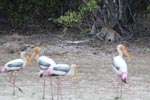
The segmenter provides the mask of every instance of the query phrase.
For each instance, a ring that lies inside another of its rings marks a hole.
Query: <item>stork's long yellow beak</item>
[[[125,47],[126,46],[121,45],[120,48],[120,49],[125,57],[128,57],[128,62],[132,61],[131,60],[130,56],[128,52]]]
[[[26,57],[27,61],[27,65],[31,66],[31,63],[29,61],[29,56]]]
[[[77,83],[79,83],[78,70],[77,66],[75,65],[77,64],[73,64],[74,68],[74,72],[75,78]]]
[[[129,57],[129,55],[126,49],[124,48],[122,51],[124,55],[124,56]]]

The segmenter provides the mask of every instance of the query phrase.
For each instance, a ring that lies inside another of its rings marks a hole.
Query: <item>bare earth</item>
[[[58,37],[51,36],[47,35],[43,35],[42,37],[38,35],[30,36],[18,36],[12,36],[0,36],[0,66],[2,66],[8,61],[14,59],[19,58],[19,50],[14,53],[10,53],[7,51],[9,43],[13,43],[17,45],[16,47],[20,47],[29,46],[26,50],[30,55],[32,51],[32,47],[36,46],[40,46],[42,50],[40,55],[45,55],[50,57],[58,63],[77,64],[79,69],[79,77],[80,83],[75,83],[74,76],[73,78],[69,77],[62,77],[62,94],[63,100],[114,100],[116,93],[116,88],[117,80],[114,71],[113,72],[111,61],[112,57],[117,55],[116,48],[115,50],[117,44],[110,45],[98,47],[93,47],[85,44],[81,45],[66,44],[66,40],[62,40]],[[123,95],[120,100],[150,100],[150,44],[148,44],[150,39],[141,39],[134,42],[128,44],[127,49],[132,58],[131,62],[128,65],[129,76],[128,83],[124,85],[123,90]],[[39,68],[37,63],[34,60],[31,68],[27,66],[22,70],[17,73],[16,85],[17,85],[23,89],[23,93],[22,93],[16,89],[16,95],[12,95],[13,90],[12,85],[8,82],[8,78],[11,73],[5,73],[0,75],[0,100],[42,100],[43,79],[40,78],[38,74]],[[57,98],[56,91],[56,82],[57,82],[56,78],[51,78],[47,77],[46,84],[46,89],[45,100],[51,100],[50,81],[53,81],[55,91],[54,92],[54,100],[58,99]]]

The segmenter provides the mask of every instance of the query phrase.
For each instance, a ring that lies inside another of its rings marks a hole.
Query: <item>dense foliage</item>
[[[147,6],[147,16],[150,20],[150,4]],[[150,0],[148,0],[149,2],[150,2]]]
[[[64,31],[67,31],[68,27],[74,27],[78,28],[82,31],[87,31],[87,29],[91,29],[93,25],[94,26],[98,27],[97,28],[105,26],[109,26],[114,27],[116,24],[127,25],[130,23],[132,23],[136,22],[135,18],[138,13],[141,12],[143,13],[143,11],[146,13],[148,18],[150,18],[150,0],[0,0],[0,17],[4,17],[8,19],[12,26],[20,25],[21,26],[25,24],[30,21],[44,24],[50,23],[64,27]]]
[[[27,20],[31,20],[48,21],[48,17],[50,19],[56,19],[60,16],[62,15],[67,11],[72,10],[72,11],[79,7],[80,1],[80,0],[48,0],[16,0],[1,0],[0,3],[0,13],[7,17],[11,20],[13,24],[22,24]]]
[[[85,15],[89,13],[90,13],[96,9],[96,1],[94,0],[90,0],[85,4],[80,5],[80,8],[79,6],[78,11],[69,11],[64,14],[66,15],[63,15],[58,18],[58,22],[62,24],[64,24],[70,26],[74,24],[75,23],[81,23],[82,22]]]

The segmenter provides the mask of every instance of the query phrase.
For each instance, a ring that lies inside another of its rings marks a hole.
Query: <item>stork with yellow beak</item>
[[[39,56],[40,52],[40,48],[39,47],[35,47],[33,50],[33,52],[29,59],[29,64],[31,65],[32,60],[35,58],[35,59],[39,65],[40,70],[39,74],[40,72],[40,77],[42,77],[42,75],[45,71],[49,69],[49,67],[56,65],[55,61],[52,59],[46,56]],[[43,76],[44,81],[43,88],[43,100],[45,97],[44,98],[45,91],[45,76]],[[52,82],[51,83],[52,85]]]
[[[123,83],[127,83],[127,79],[128,71],[126,62],[123,57],[123,56],[128,57],[128,58],[130,62],[130,57],[124,45],[120,44],[117,46],[117,50],[119,55],[114,57],[113,58],[112,62],[113,68],[114,69],[116,73],[119,77],[121,80],[121,82],[118,82],[117,90],[117,94],[115,99],[117,99],[122,96],[122,87]],[[119,83],[120,85],[120,91],[119,90]],[[119,95],[119,91],[120,93],[120,97]]]
[[[52,66],[47,70],[41,74],[41,77],[49,76],[52,77],[56,77],[58,79],[57,86],[57,97],[58,99],[56,100],[59,100],[60,97],[62,100],[62,93],[60,92],[62,92],[61,77],[59,76],[75,76],[76,82],[79,82],[78,77],[78,72],[76,64],[72,64],[70,67],[68,64],[57,64],[53,66]],[[54,89],[52,87],[52,83],[51,85],[51,89]],[[53,93],[52,95],[52,100],[53,100]]]
[[[9,80],[10,84],[12,80],[13,88],[13,93],[15,96],[15,87],[19,89],[18,90],[22,92],[22,89],[15,85],[16,81],[15,83],[16,79],[16,72],[23,68],[24,67],[28,64],[30,63],[28,63],[29,59],[29,58],[26,52],[25,51],[20,53],[22,54],[20,55],[22,59],[18,59],[12,60],[8,62],[1,68],[0,69],[0,73],[12,72],[11,73],[11,74],[9,78]]]
[[[33,50],[33,52],[30,58],[29,63],[30,65],[32,61],[34,59],[34,57],[39,65],[40,69],[40,73],[44,72],[46,70],[51,66],[56,65],[55,61],[52,59],[46,56],[39,56],[40,50],[40,48],[39,47],[35,47]]]

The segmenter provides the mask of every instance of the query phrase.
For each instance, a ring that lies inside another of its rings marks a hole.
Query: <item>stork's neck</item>
[[[23,68],[25,65],[26,67],[27,61],[26,57],[22,56],[20,57],[26,62],[23,64]]]
[[[119,47],[117,47],[117,50],[119,55],[117,56],[123,57],[123,54]]]
[[[39,61],[39,53],[38,53],[35,58],[38,63]]]

